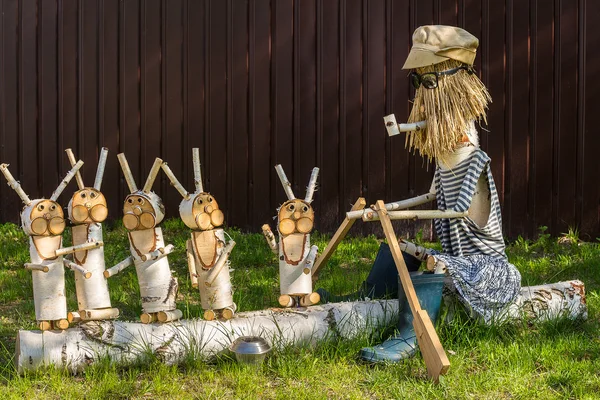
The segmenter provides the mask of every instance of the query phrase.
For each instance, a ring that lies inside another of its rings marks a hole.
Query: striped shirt
[[[468,211],[476,191],[477,182],[482,175],[486,178],[489,188],[491,205],[488,223],[482,227],[478,226],[472,219],[468,217],[457,219],[438,219],[434,220],[436,231],[440,240],[444,253],[454,256],[485,255],[506,258],[505,245],[502,233],[502,226],[501,213],[498,195],[491,172],[489,156],[480,149],[475,149],[467,158],[451,169],[443,169],[438,166],[435,172],[434,180],[436,191],[437,209],[442,210],[451,210],[459,212]]]

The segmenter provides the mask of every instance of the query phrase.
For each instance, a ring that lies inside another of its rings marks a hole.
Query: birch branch
[[[161,167],[167,176],[170,181],[171,185],[178,191],[183,198],[187,200],[190,196],[189,194],[175,176],[174,174],[166,162],[163,162],[161,166]]]
[[[25,205],[28,205],[32,202],[22,188],[20,184],[12,175],[8,169],[9,164],[0,164],[0,169],[4,175],[8,182],[8,184],[18,195],[21,199]]]
[[[415,220],[422,219],[441,219],[462,218],[468,216],[468,211],[460,212],[449,210],[413,210],[409,211],[389,211],[388,214],[391,220],[398,220],[411,219]],[[367,213],[362,217],[363,221],[378,221],[379,217],[376,211],[371,212],[373,213]]]
[[[308,186],[307,187],[306,193],[305,200],[307,203],[311,203],[313,198],[314,193],[319,172],[319,168],[318,167],[314,167],[312,171]]]
[[[87,242],[79,245],[67,247],[59,249],[55,252],[57,256],[60,256],[73,253],[77,251],[82,251],[89,250],[103,246],[103,241],[95,241],[91,242]]]
[[[142,261],[155,261],[169,254],[173,251],[174,247],[171,243],[163,248],[161,248],[157,249],[152,252],[141,255],[140,257]]]
[[[310,274],[314,265],[314,262],[317,256],[318,252],[318,246],[314,245],[313,245],[310,250],[304,262],[303,267],[303,273],[306,274]]]
[[[157,157],[149,173],[148,177],[142,190],[143,192],[148,193],[151,191],[154,182],[160,170],[163,160]]]
[[[119,153],[117,156],[119,162],[127,184],[131,194],[138,190],[136,183],[124,153]]]
[[[273,253],[277,255],[278,253],[278,246],[274,235],[269,225],[265,223],[262,227],[262,231],[265,238],[269,246]]]
[[[81,266],[69,260],[65,259],[63,259],[63,264],[68,268],[74,271],[78,271],[79,272],[83,275],[85,279],[89,279],[92,275],[93,274]]]
[[[47,272],[49,271],[49,267],[45,265],[38,264],[32,263],[25,263],[24,266],[25,269],[33,271],[38,271]]]
[[[194,148],[192,149],[193,157],[194,179],[195,188],[197,193],[200,193],[204,191],[203,188],[202,178],[201,171],[201,165],[200,161],[199,148]]]
[[[55,201],[57,200],[60,195],[66,187],[70,181],[76,174],[84,163],[81,159],[73,167],[61,182],[54,192],[50,198],[50,200]]]
[[[419,131],[425,129],[427,125],[427,121],[421,121],[413,123],[398,124],[394,114],[389,114],[391,115],[384,116],[384,122],[389,136],[394,136],[399,134],[402,132],[406,132]]]
[[[218,259],[210,273],[206,278],[205,283],[206,286],[209,287],[213,284],[215,280],[223,268],[225,266],[234,246],[235,246],[236,242],[232,240],[230,240],[221,254],[220,254]]]
[[[277,173],[282,184],[288,200],[291,200],[296,198],[292,190],[291,184],[288,179],[281,165],[282,164],[277,164],[275,167]]]
[[[77,161],[71,148],[67,148],[65,151],[67,154],[68,159],[71,165],[71,168],[75,166]],[[79,189],[83,189],[85,186],[80,172],[78,170],[75,177]]]
[[[105,270],[103,274],[105,278],[108,278],[115,275],[119,273],[126,268],[130,266],[134,263],[133,257],[132,256],[128,256],[128,257],[114,266]]]
[[[96,175],[93,187],[95,189],[100,192],[101,187],[107,159],[108,153],[108,149],[104,147],[101,150],[98,163]]]
[[[413,207],[430,202],[436,199],[435,193],[428,193],[408,199],[400,201],[388,203],[384,204],[387,211],[392,211],[402,210]],[[352,220],[364,218],[363,217],[365,214],[374,212],[374,210],[370,208],[363,209],[365,210],[350,211],[346,213],[347,218]]]

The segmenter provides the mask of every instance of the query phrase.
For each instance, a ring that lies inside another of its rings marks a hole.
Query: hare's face
[[[293,233],[299,233],[306,234],[312,232],[314,221],[314,210],[308,202],[298,199],[293,199],[284,203],[280,208],[278,213],[279,231],[282,235],[286,236]]]
[[[85,224],[98,223],[102,222],[107,218],[108,214],[107,202],[103,194],[94,188],[85,188],[75,192],[68,206],[68,214],[71,221],[75,224]]]
[[[149,229],[153,228],[161,222],[164,216],[164,207],[157,195],[152,197],[142,192],[138,191],[127,196],[124,203],[123,212],[123,223],[126,228],[131,231]]]
[[[38,202],[29,206],[24,209],[23,213],[29,213],[29,221],[25,222],[23,227],[26,232],[39,236],[53,236],[62,234],[65,228],[64,214],[59,204],[51,200],[42,199]]]
[[[199,228],[204,231],[213,229],[222,226],[224,219],[224,214],[219,208],[219,206],[215,198],[209,193],[205,192],[201,192],[194,197],[192,208],[192,214],[197,227],[190,227],[194,229]]]

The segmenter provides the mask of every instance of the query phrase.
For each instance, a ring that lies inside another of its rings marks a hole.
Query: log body
[[[156,227],[151,229],[132,231],[128,232],[130,243],[130,250],[133,257],[138,279],[142,304],[142,308],[145,313],[154,313],[162,311],[170,311],[176,309],[176,298],[178,287],[177,279],[172,276],[169,264],[167,257],[162,257],[153,262],[148,262],[148,260],[143,260],[142,257],[157,250],[164,249],[165,246],[161,228]]]
[[[202,308],[205,310],[218,310],[228,307],[235,308],[233,300],[233,291],[230,276],[229,265],[226,265],[218,274],[212,283],[208,282],[208,279],[218,258],[223,254],[225,247],[225,238],[223,229],[215,229],[206,231],[193,231],[191,234],[192,248],[194,252],[195,266],[197,276]]]
[[[300,296],[312,293],[312,277],[311,273],[305,273],[304,268],[305,261],[310,251],[310,234],[293,233],[286,236],[280,235],[279,248],[280,293],[283,295],[296,295]]]
[[[84,251],[78,251],[73,254],[73,261],[92,274],[87,280],[80,271],[74,271],[75,277],[78,306],[79,311],[111,308],[111,303],[109,294],[107,281],[104,276],[105,266],[104,253],[103,246]],[[74,246],[83,244],[87,242],[103,242],[102,225],[99,223],[77,225],[72,227],[72,237]]]
[[[191,353],[195,357],[206,359],[222,352],[239,336],[256,335],[263,337],[275,348],[282,348],[286,346],[312,344],[337,337],[348,339],[372,333],[381,326],[388,326],[396,321],[398,310],[398,301],[380,301],[336,303],[309,307],[304,311],[277,309],[240,313],[237,318],[225,321],[183,320],[166,324],[146,324],[116,321],[90,321],[62,332],[19,331],[17,336],[15,363],[18,371],[34,370],[43,366],[52,365],[72,371],[78,371],[107,356],[113,363],[131,363],[151,351],[166,363],[175,363]]]
[[[31,263],[48,267],[48,272],[32,270],[33,292],[35,307],[36,321],[51,321],[66,320],[67,316],[67,307],[65,293],[65,274],[62,256],[54,256],[54,252],[62,247],[62,236],[29,236]]]

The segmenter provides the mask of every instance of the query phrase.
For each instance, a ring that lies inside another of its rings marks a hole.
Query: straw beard
[[[427,157],[429,161],[454,150],[468,130],[471,121],[482,119],[487,124],[486,111],[491,99],[488,91],[476,74],[469,74],[466,70],[462,70],[450,76],[443,76],[438,78],[438,87],[434,89],[426,89],[421,85],[416,91],[414,102],[408,121],[410,123],[426,120],[428,125],[424,130],[407,132],[405,146],[413,150],[418,149],[421,156]],[[415,69],[418,74],[435,71],[439,72],[462,66],[461,62],[454,60],[448,60],[431,66]]]

